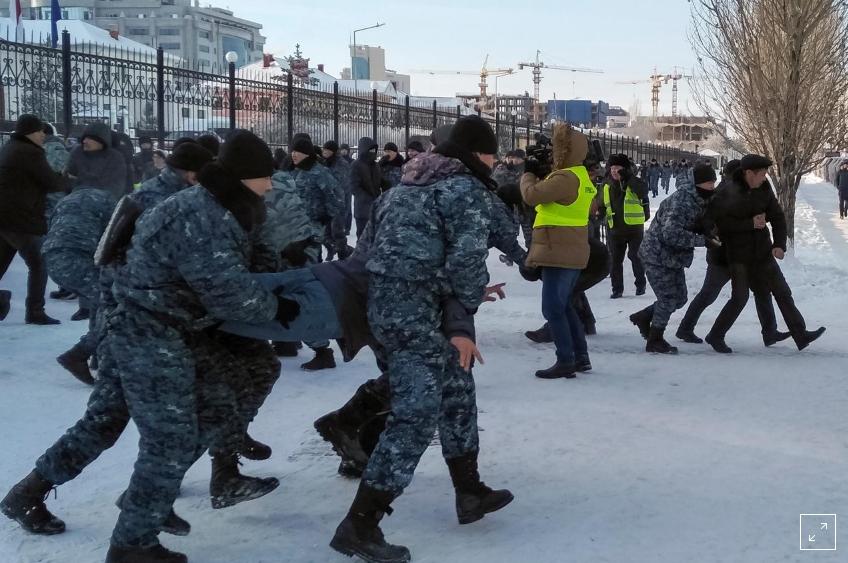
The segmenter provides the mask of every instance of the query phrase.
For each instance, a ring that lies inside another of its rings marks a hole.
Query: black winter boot
[[[210,482],[210,488],[211,504],[214,509],[226,508],[247,501],[254,500],[266,495],[276,489],[279,485],[279,481],[275,477],[260,478],[241,475],[238,468],[239,463],[237,454],[226,456],[212,456],[212,474]]]
[[[0,290],[0,321],[5,320],[10,310],[11,292],[7,290]]]
[[[30,474],[14,486],[0,503],[0,511],[9,518],[19,523],[25,530],[35,534],[48,535],[60,534],[66,530],[64,522],[50,513],[44,502],[48,494],[54,487],[53,483],[43,480],[34,469]]]
[[[42,325],[56,325],[61,324],[59,320],[50,317],[45,313],[44,309],[27,311],[25,318],[25,324]]]
[[[188,559],[186,555],[168,550],[163,546],[158,544],[151,547],[120,547],[111,545],[107,553],[106,563],[187,563]]]
[[[826,327],[821,327],[814,331],[804,331],[802,334],[795,338],[796,345],[799,351],[803,350],[807,347],[813,342],[823,335],[826,330]]]
[[[308,371],[317,371],[325,369],[331,369],[336,367],[333,350],[328,347],[323,348],[319,348],[315,350],[315,357],[311,360],[301,365],[301,369]]]
[[[769,347],[775,344],[783,341],[791,337],[791,333],[787,332],[775,331],[774,333],[764,334],[763,337],[764,346]]]
[[[346,478],[361,479],[367,464],[362,464],[351,459],[342,459],[337,470],[338,474]]]
[[[50,292],[49,295],[51,299],[60,300],[74,300],[78,298],[77,294],[72,291],[65,289],[60,287],[58,290]]]
[[[314,427],[321,437],[331,445],[336,453],[341,457],[343,462],[348,461],[364,466],[370,457],[364,450],[360,440],[360,427],[377,414],[390,408],[387,397],[382,396],[374,391],[373,386],[367,383],[360,386],[347,403],[340,408],[321,417],[314,422]]]
[[[70,321],[77,321],[88,320],[90,317],[90,309],[81,307],[70,317]]]
[[[273,342],[273,348],[277,356],[282,357],[297,357],[299,348],[302,348],[302,343],[298,342]]]
[[[546,322],[543,326],[538,329],[534,331],[526,331],[525,336],[532,341],[536,343],[552,343],[554,340],[548,323]]]
[[[701,338],[696,335],[693,330],[685,329],[683,327],[679,327],[676,333],[676,337],[682,341],[687,343],[696,344],[700,344],[704,342]]]
[[[269,459],[272,455],[272,451],[271,447],[254,439],[247,433],[245,434],[240,454],[245,458],[256,461]]]
[[[652,305],[629,316],[629,319],[639,330],[643,338],[648,339],[651,327],[651,323],[653,316],[654,306]]]
[[[640,286],[636,288],[636,295],[639,296],[645,295],[646,291],[646,287],[644,286]]]
[[[483,518],[485,514],[497,511],[509,504],[515,498],[509,490],[493,490],[480,480],[477,461],[478,453],[472,452],[461,457],[446,460],[456,493],[456,508],[459,524],[466,524],[474,522]]]
[[[172,508],[165,520],[160,528],[161,532],[177,536],[185,536],[189,535],[191,528],[190,524],[185,520],[176,514]],[[116,501],[115,505],[121,510],[125,493],[122,493]]]
[[[727,345],[723,337],[720,337],[711,333],[706,335],[705,340],[716,352],[723,354],[728,354],[732,353],[732,349]]]
[[[411,561],[411,554],[406,547],[393,545],[386,542],[378,523],[386,513],[391,511],[390,505],[396,496],[392,493],[371,488],[361,482],[359,489],[346,517],[338,526],[330,545],[335,550],[350,557],[355,555],[369,563],[407,563]]]
[[[56,358],[58,363],[80,381],[88,385],[94,385],[95,381],[91,373],[88,362],[88,357],[87,353],[83,351],[79,345],[76,345],[69,350]]]
[[[646,352],[654,353],[669,354],[673,355],[678,353],[678,349],[670,345],[664,338],[664,333],[665,329],[651,326],[649,330],[649,334],[646,346]]]
[[[576,378],[576,367],[574,363],[567,363],[557,360],[557,362],[551,367],[547,369],[538,371],[534,374],[537,378],[546,379],[553,379],[562,378],[571,379]]]

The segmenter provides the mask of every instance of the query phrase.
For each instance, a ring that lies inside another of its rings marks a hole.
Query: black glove
[[[519,271],[521,275],[526,281],[535,282],[541,280],[541,268],[535,267],[529,267],[522,264],[519,267]]]
[[[300,306],[298,302],[277,295],[278,306],[275,318],[284,328],[289,329],[289,323],[295,320],[300,315]]]
[[[293,266],[297,267],[301,267],[305,265],[309,258],[309,257],[305,252],[306,249],[313,244],[313,237],[291,243],[284,248],[281,253],[281,258]]]
[[[534,158],[530,158],[525,161],[525,173],[532,173],[540,179],[544,177],[541,173],[542,163]]]

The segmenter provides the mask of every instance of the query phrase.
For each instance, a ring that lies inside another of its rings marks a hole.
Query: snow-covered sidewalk
[[[600,332],[588,342],[595,370],[574,380],[537,381],[532,372],[553,362],[553,347],[529,343],[522,332],[540,326],[539,285],[526,283],[492,253],[489,261],[493,281],[507,281],[508,300],[483,306],[478,319],[480,345],[487,364],[476,368],[482,446],[481,473],[490,486],[511,488],[517,499],[506,509],[469,526],[457,526],[450,481],[438,447],[431,447],[422,460],[413,483],[382,526],[389,541],[409,546],[415,562],[699,562],[846,561],[841,551],[812,553],[799,551],[799,514],[806,513],[848,516],[848,458],[846,304],[848,285],[848,221],[839,221],[833,186],[810,177],[799,193],[796,251],[782,265],[809,326],[827,325],[828,333],[802,354],[790,342],[764,349],[752,303],[727,338],[736,353],[720,357],[705,345],[682,345],[679,357],[650,356],[627,315],[648,304],[652,296],[635,298],[629,273],[625,299],[610,301],[608,280],[589,292]],[[377,374],[369,352],[354,361],[329,372],[307,373],[297,369],[307,356],[285,361],[281,378],[250,432],[275,448],[271,461],[245,463],[245,473],[280,476],[283,485],[270,496],[226,510],[212,511],[207,494],[209,463],[204,459],[189,471],[175,509],[193,525],[190,537],[161,536],[164,544],[204,563],[348,562],[326,546],[354,495],[356,483],[336,476],[337,459],[311,428],[313,419],[341,404],[362,381]],[[51,300],[47,310],[64,321],[59,327],[31,327],[23,324],[24,265],[17,259],[0,286],[14,290],[12,313],[0,326],[0,495],[31,469],[35,460],[83,411],[89,391],[56,365],[54,358],[75,342],[84,326],[68,320],[76,305]],[[135,459],[137,434],[132,426],[115,446],[74,481],[61,487],[47,505],[69,525],[66,534],[50,537],[30,536],[5,518],[0,519],[0,562],[102,562],[117,512],[113,502],[126,485]],[[701,250],[687,275],[691,299],[704,277],[704,256]],[[697,332],[704,335],[724,299],[706,312]]]

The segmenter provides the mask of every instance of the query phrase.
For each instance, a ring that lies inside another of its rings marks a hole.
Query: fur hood
[[[554,169],[558,170],[583,164],[588,152],[588,140],[585,135],[575,130],[569,125],[560,123],[554,126],[552,134],[552,149]]]

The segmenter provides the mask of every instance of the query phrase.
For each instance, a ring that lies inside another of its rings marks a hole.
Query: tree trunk
[[[778,201],[782,208],[786,219],[787,233],[790,245],[794,245],[794,224],[796,200],[798,190],[802,176],[798,172],[794,171],[777,178],[776,183],[776,189]]]

